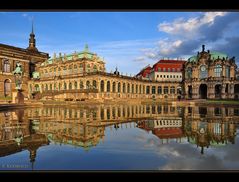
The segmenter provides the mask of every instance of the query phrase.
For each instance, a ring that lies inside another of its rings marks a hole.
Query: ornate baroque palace
[[[98,101],[109,100],[150,99],[176,99],[180,97],[188,99],[218,99],[238,99],[239,93],[239,81],[237,78],[237,66],[235,62],[235,57],[229,58],[226,54],[215,52],[205,51],[205,46],[203,45],[202,51],[187,60],[160,60],[151,68],[149,65],[141,70],[136,76],[121,75],[117,69],[114,73],[106,73],[104,60],[96,54],[90,51],[87,44],[83,51],[73,53],[68,55],[59,53],[58,57],[55,53],[52,59],[47,53],[39,52],[36,46],[36,42],[33,27],[29,41],[29,45],[26,49],[0,44],[0,95],[1,101],[12,100],[16,97],[13,93],[20,90],[24,96],[24,100],[48,100],[71,101],[98,100]]]

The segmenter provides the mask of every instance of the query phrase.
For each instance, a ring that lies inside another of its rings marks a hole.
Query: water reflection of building
[[[25,150],[30,150],[30,161],[34,162],[38,148],[51,142],[55,143],[72,145],[88,149],[97,145],[104,140],[105,133],[105,129],[108,125],[111,129],[121,129],[135,127],[141,128],[157,136],[162,143],[167,143],[171,141],[181,142],[187,140],[191,143],[201,147],[203,153],[204,147],[225,145],[229,142],[235,144],[236,128],[235,122],[239,119],[239,108],[189,107],[184,108],[166,105],[154,105],[100,105],[93,107],[70,108],[54,107],[30,108],[25,110],[7,111],[0,112],[0,155],[4,156]]]
[[[29,160],[32,164],[32,168],[35,161],[36,155],[36,153],[39,147],[46,145],[50,144],[49,143],[45,135],[41,134],[34,133],[29,122],[28,122],[27,118],[24,117],[24,110],[18,110],[14,112],[8,112],[10,111],[0,113],[0,157],[6,156],[17,153],[26,150],[30,151],[29,152]]]

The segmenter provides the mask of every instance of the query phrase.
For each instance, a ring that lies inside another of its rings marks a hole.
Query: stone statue
[[[22,75],[23,73],[22,68],[20,63],[18,62],[16,65],[16,67],[14,71],[13,72],[13,73],[15,77],[16,89],[19,90],[21,89],[22,85]]]

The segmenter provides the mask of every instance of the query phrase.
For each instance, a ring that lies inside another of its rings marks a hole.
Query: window
[[[170,72],[170,68],[168,68],[168,72]]]
[[[146,88],[146,94],[149,94],[150,92],[150,87],[148,85]]]
[[[93,88],[96,89],[97,88],[97,84],[96,80],[93,80]]]
[[[84,85],[83,81],[80,81],[80,89],[84,89]]]
[[[222,66],[218,64],[217,64],[214,69],[215,77],[221,77],[222,75]]]
[[[87,72],[90,72],[90,65],[88,63],[87,68]]]
[[[128,86],[127,91],[129,94],[130,92],[130,85],[129,82],[127,88]]]
[[[173,85],[170,89],[170,94],[175,94],[175,87]]]
[[[64,90],[68,89],[67,88],[67,84],[65,82],[64,84]]]
[[[119,81],[118,86],[118,92],[122,91],[121,90],[121,83]]]
[[[152,86],[152,94],[155,94],[155,86]]]
[[[98,66],[94,65],[93,70],[95,72],[97,72],[97,67]]]
[[[230,76],[230,66],[226,66],[226,75],[225,75],[228,79]]]
[[[76,81],[74,83],[74,88],[77,89],[77,85],[78,85]]]
[[[164,86],[164,94],[168,94],[168,86]]]
[[[104,92],[104,81],[102,79],[100,86],[101,84],[101,90],[100,88],[101,92]]]
[[[134,93],[134,84],[132,84],[132,92],[130,93]]]
[[[187,78],[190,78],[188,79],[192,78],[192,68],[190,67],[187,68],[187,73],[186,74]]]
[[[164,73],[166,70],[166,68],[163,68]]]
[[[158,94],[162,94],[162,87],[160,86],[158,86]]]
[[[8,60],[4,60],[4,63],[3,72],[10,72],[10,64]]]
[[[86,84],[86,89],[90,89],[90,81],[87,81]]]
[[[165,79],[165,75],[163,75],[164,77]]]
[[[172,68],[172,71],[175,72],[175,68]]]
[[[167,78],[169,78],[169,75],[167,75]]]
[[[69,86],[69,90],[72,90],[72,83],[70,81]]]
[[[123,93],[127,92],[126,91],[126,85],[127,84],[123,83]]]
[[[162,75],[160,75],[160,78],[162,78]]]
[[[114,81],[113,84],[112,88],[113,92],[116,92],[116,83]]]
[[[110,92],[110,81],[107,81],[107,92]]]

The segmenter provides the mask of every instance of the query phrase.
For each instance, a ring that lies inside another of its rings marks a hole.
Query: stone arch
[[[235,94],[234,98],[236,99],[239,99],[239,84],[235,84],[234,87],[234,96]]]
[[[205,84],[201,84],[199,88],[199,91],[200,99],[207,99],[207,85]]]

